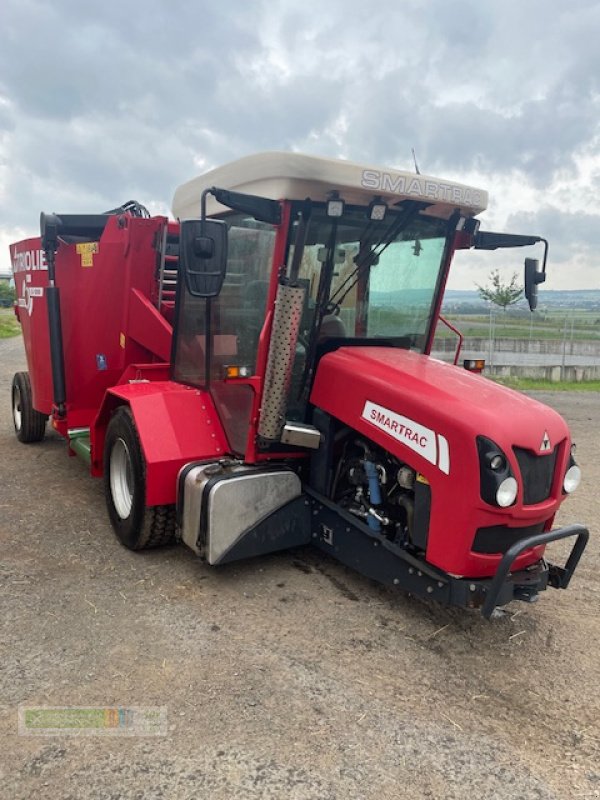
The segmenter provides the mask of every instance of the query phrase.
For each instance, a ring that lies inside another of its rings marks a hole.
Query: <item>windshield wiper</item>
[[[338,310],[349,293],[363,276],[379,258],[382,253],[395,241],[399,233],[406,228],[418,213],[430,204],[410,200],[410,205],[405,206],[402,213],[393,219],[391,223],[378,242],[374,244],[366,243],[361,249],[355,258],[356,267],[352,272],[343,282],[329,299],[326,308],[326,313],[333,313]],[[361,235],[360,242],[367,235],[371,222]],[[351,281],[350,286],[346,285]]]

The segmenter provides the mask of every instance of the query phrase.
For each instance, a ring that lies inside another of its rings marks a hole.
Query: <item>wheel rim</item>
[[[118,438],[113,446],[110,457],[110,486],[112,499],[117,513],[121,519],[127,519],[130,515],[133,503],[133,475],[131,458],[128,446],[122,438]]]
[[[22,423],[21,395],[20,389],[17,384],[13,388],[13,414],[14,426],[17,432],[20,432]]]

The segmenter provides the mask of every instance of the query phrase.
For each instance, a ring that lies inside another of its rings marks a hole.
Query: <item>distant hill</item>
[[[593,311],[600,310],[600,290],[545,290],[540,287],[538,307],[559,308],[573,308]],[[466,313],[486,310],[488,306],[479,296],[478,292],[474,290],[446,290],[443,306],[444,310]],[[414,297],[410,299],[417,303],[429,297],[429,291],[421,292],[414,290]],[[0,280],[12,280],[12,274],[0,272]],[[516,307],[526,308],[526,301],[521,301]],[[406,292],[400,292],[403,301],[406,302]],[[388,303],[392,302],[389,295],[384,295]],[[373,293],[373,298],[377,299],[377,293]]]
[[[600,310],[600,290],[545,290],[539,287],[538,300],[538,308],[544,307],[553,308],[574,308],[593,311]],[[448,290],[445,295],[443,306],[445,310],[453,310],[458,311],[467,306],[487,309],[487,304],[480,297],[477,291]],[[516,306],[526,306],[526,301],[523,301]]]

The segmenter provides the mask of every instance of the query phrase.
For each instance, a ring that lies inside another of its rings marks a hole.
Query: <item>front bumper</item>
[[[546,588],[548,584],[554,588],[566,589],[587,544],[590,532],[582,525],[573,525],[562,528],[526,537],[514,543],[505,553],[494,576],[486,587],[485,598],[482,607],[483,616],[489,620],[495,607],[505,604],[501,601],[512,583],[513,597],[508,599],[534,600],[538,592]],[[544,559],[536,564],[532,570],[511,574],[511,567],[518,557],[527,550],[540,546],[545,546],[551,542],[572,537],[576,537],[565,566],[561,567],[547,563]]]
[[[581,525],[573,525],[552,531],[527,536],[512,544],[502,557],[492,577],[478,578],[455,577],[424,560],[420,554],[401,547],[370,528],[358,519],[307,486],[304,489],[311,508],[311,537],[314,545],[343,563],[372,579],[445,604],[481,610],[485,618],[489,619],[496,607],[505,605],[513,600],[534,601],[539,593],[549,587],[566,589],[589,539],[589,531]],[[553,565],[541,558],[526,568],[511,572],[513,566],[525,552],[571,536],[576,539],[564,568]]]

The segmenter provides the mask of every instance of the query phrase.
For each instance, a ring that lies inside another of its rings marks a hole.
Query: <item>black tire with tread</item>
[[[18,440],[23,443],[41,442],[44,437],[48,417],[33,408],[33,402],[30,378],[28,372],[18,372],[13,377],[11,397],[12,401],[13,423]],[[18,424],[16,410],[20,413],[20,424]]]
[[[122,406],[114,412],[107,429],[104,450],[104,487],[106,504],[111,523],[117,537],[124,546],[132,550],[142,550],[172,544],[176,536],[176,514],[174,505],[168,505],[147,507],[145,504],[146,466],[135,423],[129,407]],[[119,439],[126,444],[130,459],[132,483],[132,505],[130,513],[126,518],[122,518],[117,511],[111,490],[111,453]]]

